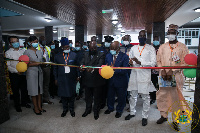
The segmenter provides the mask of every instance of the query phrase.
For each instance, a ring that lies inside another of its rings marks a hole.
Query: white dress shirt
[[[5,54],[6,58],[17,60],[18,60],[21,55],[23,55],[23,53],[24,53],[26,49],[19,48],[19,50],[14,50],[14,48],[10,48],[8,51],[7,50]],[[16,66],[18,63],[18,61],[7,61],[8,71],[12,73],[18,73],[17,69],[16,71]]]

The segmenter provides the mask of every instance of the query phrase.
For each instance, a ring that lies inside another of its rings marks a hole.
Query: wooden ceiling
[[[88,34],[112,34],[115,29],[111,22],[113,15],[117,16],[119,22],[122,26],[124,30],[133,31],[137,29],[146,29],[150,34],[152,30],[152,26],[153,22],[163,22],[175,12],[179,8],[188,0],[33,0],[13,0],[15,1],[33,8],[71,24],[78,25],[83,25],[87,26]],[[114,9],[113,13],[106,14],[102,14],[102,10],[106,9]]]

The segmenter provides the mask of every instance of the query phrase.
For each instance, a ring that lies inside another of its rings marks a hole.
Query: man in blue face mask
[[[73,67],[65,66],[59,66],[55,65],[54,68],[55,84],[59,85],[58,86],[58,96],[60,96],[62,101],[63,107],[63,112],[61,115],[61,117],[65,117],[67,113],[69,109],[72,117],[75,117],[74,107],[74,103],[76,90],[76,84],[78,75],[77,71],[78,72],[77,68]],[[72,65],[77,65],[77,62],[76,53],[70,51],[70,48],[68,38],[62,38],[60,42],[61,42],[62,51],[55,55],[55,60],[54,58],[55,63],[59,64]]]
[[[150,100],[151,98],[150,104],[151,104],[155,103],[156,99],[156,89],[158,90],[158,80],[159,72],[154,69],[152,69],[151,72],[151,80],[154,86],[153,87],[157,88],[155,89],[153,91],[153,88],[150,92]],[[160,44],[159,37],[158,36],[154,36],[153,41],[153,47],[155,48],[156,52],[158,51]]]
[[[80,67],[80,63],[83,57],[84,50],[81,48],[81,44],[78,40],[75,44],[75,51],[74,51],[77,55],[77,62]],[[76,98],[76,100],[78,100],[82,97],[83,93],[83,87],[82,80],[81,76],[82,78],[82,74],[79,70],[78,75],[78,79],[77,80],[79,81],[80,85],[79,93]]]
[[[121,117],[122,114],[125,106],[126,104],[126,98],[128,83],[128,71],[125,69],[116,69],[112,78],[110,79],[109,80],[109,86],[107,98],[107,103],[108,109],[103,113],[108,114],[109,114],[114,111],[115,95],[116,94],[117,94],[118,100],[118,104],[116,108],[116,113],[115,117],[117,118]],[[120,43],[117,41],[116,41],[112,43],[110,47],[110,53],[106,55],[105,64],[110,65],[116,67],[127,67],[130,65],[128,64],[129,60],[128,55],[120,51]]]
[[[26,78],[25,74],[20,73],[16,70],[16,66],[18,62],[19,61],[7,61],[7,63],[11,85],[12,90],[14,99],[14,105],[17,112],[22,112],[21,106],[24,106],[28,108],[32,108],[31,107],[28,103],[28,95],[26,82]],[[10,36],[8,40],[11,46],[11,47],[5,54],[6,58],[17,60],[18,60],[20,56],[24,54],[25,50],[25,49],[18,48],[20,47],[20,45],[18,37],[14,36]],[[21,104],[20,102],[21,100]]]

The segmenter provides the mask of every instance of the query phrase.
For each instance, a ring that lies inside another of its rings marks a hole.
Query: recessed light
[[[51,22],[53,20],[50,18],[44,18],[47,22]]]
[[[118,23],[118,20],[112,20],[112,22],[114,25]]]
[[[200,7],[197,8],[193,10],[196,12],[200,12]]]
[[[74,30],[73,26],[72,28],[71,26],[69,29],[70,32],[73,32]]]
[[[32,29],[30,29],[29,32],[30,34],[34,34],[34,30]]]

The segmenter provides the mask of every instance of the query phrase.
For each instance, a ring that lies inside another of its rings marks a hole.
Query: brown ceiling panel
[[[117,16],[119,21],[122,25],[125,30],[145,29],[149,32],[153,31],[152,30],[152,22],[163,22],[175,12],[179,8],[188,0],[34,0],[34,2],[31,0],[15,0],[15,1],[33,8],[71,24],[79,25],[83,25],[87,26],[88,34],[112,34],[114,28],[111,22],[112,16],[114,14]],[[103,9],[112,9],[115,11],[112,13],[106,14],[102,14]]]

